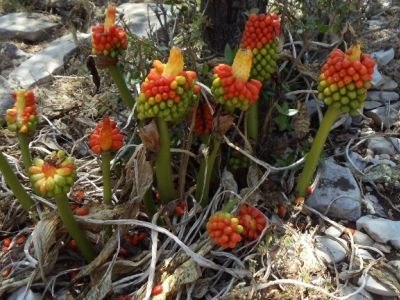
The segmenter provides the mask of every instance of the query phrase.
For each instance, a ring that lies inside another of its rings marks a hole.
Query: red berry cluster
[[[196,73],[192,71],[183,71],[177,76],[161,76],[162,72],[151,71],[145,82],[142,83],[141,88],[141,92],[138,98],[137,112],[139,120],[156,117],[161,117],[166,121],[177,122],[183,118],[187,113],[189,109],[198,99],[199,88],[195,85]]]
[[[261,234],[267,224],[266,218],[262,212],[256,208],[248,205],[242,205],[240,208],[238,217],[239,221],[239,224],[243,226],[243,231],[242,236],[249,240],[256,240]]]
[[[123,145],[123,137],[118,128],[116,127],[117,123],[114,121],[109,119],[108,117],[104,116],[103,121],[99,123],[95,130],[90,137],[88,142],[91,149],[95,154],[99,154],[103,151],[108,151],[115,152],[119,150]]]
[[[252,79],[248,81],[245,81],[235,77],[230,66],[224,64],[220,64],[214,68],[215,74],[211,90],[216,100],[225,107],[228,111],[232,111],[236,108],[246,111],[249,107],[258,100],[260,91],[262,84],[257,80]]]
[[[261,15],[251,14],[246,24],[241,43],[241,47],[251,49],[253,53],[253,64],[251,72],[251,77],[260,81],[263,82],[270,79],[272,74],[276,71],[277,64],[277,60],[279,56],[278,51],[278,45],[277,40],[280,34],[280,24],[278,15],[274,13],[270,14],[259,14]]]
[[[193,112],[193,116],[195,114],[195,118],[194,132],[198,135],[209,135],[211,132],[213,124],[213,119],[212,110],[214,110],[215,106],[214,104],[205,102],[206,101],[201,101]]]
[[[123,239],[128,243],[134,246],[138,245],[139,244],[144,240],[147,238],[148,234],[146,231],[141,231],[137,233],[132,235],[128,234],[124,235]]]
[[[114,25],[116,10],[115,6],[108,6],[106,20],[104,24],[98,24],[92,28],[92,42],[93,50],[92,50],[94,54],[101,54],[115,58],[120,54],[127,48],[127,35],[125,31],[121,28]]]
[[[211,216],[207,224],[207,231],[214,243],[224,248],[235,248],[238,243],[242,240],[241,234],[243,230],[243,226],[239,225],[239,220],[228,213],[219,212]]]
[[[184,215],[184,213],[186,205],[184,201],[179,201],[176,206],[175,209],[175,214],[180,217]]]
[[[6,117],[7,126],[10,131],[16,132],[18,131],[22,133],[32,133],[36,128],[38,120],[36,109],[36,100],[34,94],[32,90],[25,91],[21,89],[10,95],[16,100],[16,104],[12,108],[7,110]]]
[[[322,68],[318,88],[319,93],[318,98],[324,101],[325,105],[332,105],[345,113],[349,113],[353,115],[358,114],[357,110],[363,106],[366,96],[367,88],[369,90],[375,63],[369,54],[362,54],[359,45],[355,45],[345,53],[339,49],[336,49],[331,52],[326,63]]]

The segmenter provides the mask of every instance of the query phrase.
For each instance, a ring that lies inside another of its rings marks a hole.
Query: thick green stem
[[[121,97],[125,105],[130,109],[132,109],[134,105],[134,100],[131,93],[128,88],[122,75],[117,65],[113,65],[108,67],[108,70],[111,76],[119,91]]]
[[[299,177],[296,189],[296,197],[305,197],[306,195],[307,188],[311,181],[314,173],[318,164],[318,162],[326,140],[332,126],[340,114],[340,109],[336,108],[331,105],[326,112],[321,122],[318,130],[309,152],[305,160],[305,164],[302,172]]]
[[[247,112],[247,130],[248,138],[249,138],[254,141],[253,142],[257,143],[258,139],[258,102],[255,102],[254,104],[250,106]]]
[[[102,160],[102,166],[103,186],[103,199],[104,203],[108,205],[112,205],[112,200],[111,202],[112,195],[111,191],[110,174],[110,166],[111,156],[110,152],[102,152],[101,156]]]
[[[144,205],[148,215],[150,219],[151,220],[154,214],[157,212],[157,208],[154,202],[152,188],[151,190],[151,186],[146,193],[144,197]]]
[[[0,171],[3,175],[7,184],[11,189],[17,199],[20,203],[23,208],[28,212],[32,209],[35,203],[29,196],[19,181],[17,177],[13,171],[7,160],[0,151]]]
[[[29,145],[29,137],[27,134],[23,133],[17,133],[18,141],[19,141],[20,149],[21,152],[24,165],[25,168],[28,173],[29,168],[32,164],[31,155],[30,156]]]
[[[204,208],[208,204],[209,200],[209,191],[211,176],[213,172],[213,169],[216,157],[219,152],[221,141],[220,137],[216,137],[215,139],[211,139],[209,145],[212,149],[209,156],[202,160],[200,167],[199,173],[196,180],[196,191],[195,198]]]
[[[157,181],[158,190],[160,194],[161,202],[165,204],[177,198],[177,193],[174,187],[173,182],[172,169],[170,147],[170,141],[167,123],[161,118],[156,118],[157,126],[160,138],[160,150],[156,157],[155,166],[155,170]]]
[[[87,262],[91,262],[95,257],[95,253],[93,247],[87,239],[83,231],[79,226],[75,219],[68,202],[68,198],[66,194],[56,194],[55,197],[59,215],[69,233],[76,242],[79,250],[84,257]]]

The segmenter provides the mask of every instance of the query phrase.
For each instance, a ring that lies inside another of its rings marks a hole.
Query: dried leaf
[[[146,125],[142,128],[139,128],[139,135],[143,143],[147,150],[152,151],[150,152],[158,153],[160,149],[160,139],[158,130],[155,121],[153,120],[152,122]]]
[[[295,131],[295,133],[298,139],[303,139],[310,131],[310,118],[307,106],[305,102],[298,102],[298,114],[294,116],[293,121],[293,127]]]
[[[249,168],[247,178],[247,184],[249,188],[251,188],[257,185],[263,174],[257,166],[256,164],[252,163]]]
[[[213,119],[213,127],[216,132],[222,136],[229,130],[232,125],[234,121],[235,117],[231,115],[219,115]]]
[[[112,283],[111,276],[112,272],[108,272],[104,274],[104,276],[98,281],[97,281],[95,285],[91,287],[90,291],[89,292],[85,297],[84,299],[87,300],[99,300],[104,299],[107,294],[112,290]]]
[[[233,191],[234,193],[238,193],[238,186],[234,178],[233,174],[226,169],[224,169],[221,182],[223,187],[224,187],[224,190]]]

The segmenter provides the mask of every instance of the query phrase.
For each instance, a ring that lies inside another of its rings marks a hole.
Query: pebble
[[[359,154],[356,152],[350,152],[349,155],[352,162],[358,169],[359,171],[363,171],[367,165],[367,163],[363,157]],[[351,169],[352,166],[349,162],[348,165]]]
[[[367,143],[367,147],[372,150],[375,154],[383,154],[394,155],[395,153],[395,149],[392,143],[387,139],[383,137],[374,137],[369,139]]]
[[[336,263],[334,264],[336,264],[342,261],[346,256],[346,251],[344,247],[337,241],[327,237],[319,236],[315,236],[316,242],[316,255],[323,259],[330,264]],[[342,239],[337,239],[339,240],[345,244],[346,244],[346,241]]]
[[[351,300],[373,300],[373,298],[371,294],[365,290],[363,289],[357,294],[346,299]],[[346,296],[350,294],[355,292],[359,288],[349,284],[345,285],[347,286],[342,287],[340,291],[341,295],[342,296]]]
[[[382,106],[382,102],[371,100],[367,101],[365,101],[364,108],[364,109],[369,110],[375,109],[376,108]]]
[[[372,194],[371,193],[367,193],[362,201],[365,206],[368,213],[368,214],[373,215],[380,216],[378,217],[386,218],[388,217],[385,210],[379,202],[378,198]]]
[[[369,91],[367,94],[367,101],[377,101],[382,102],[395,101],[399,100],[399,95],[397,92],[389,91]]]
[[[400,260],[391,260],[393,261],[389,261],[388,264],[397,269],[400,274]]]
[[[368,260],[375,260],[375,259],[370,253],[370,252],[364,249],[358,248],[356,248],[355,254],[365,260],[367,259]]]
[[[391,297],[392,296],[396,296],[396,293],[387,287],[380,283],[371,276],[367,274],[368,275],[363,275],[359,278],[358,283],[359,286],[361,286],[364,280],[364,278],[366,278],[366,282],[365,289],[370,292],[374,294]]]
[[[371,53],[372,58],[380,65],[382,66],[386,65],[394,58],[395,52],[393,48],[391,48],[387,50],[382,50],[375,52]]]
[[[357,230],[356,230],[353,236],[353,239],[354,243],[365,246],[372,246],[374,243],[374,241],[366,234]]]
[[[336,238],[341,236],[343,232],[343,229],[341,229],[335,226],[331,226],[327,228],[324,233],[327,235],[334,237],[336,237]]]
[[[372,118],[374,122],[376,125],[381,127],[388,128],[392,127],[394,124],[398,119],[398,110],[400,107],[400,103],[396,103],[394,104],[382,106],[368,111],[365,111],[365,115],[368,117]]]
[[[388,254],[389,253],[391,252],[391,246],[389,245],[375,242],[372,246],[372,247],[376,248],[384,253]]]

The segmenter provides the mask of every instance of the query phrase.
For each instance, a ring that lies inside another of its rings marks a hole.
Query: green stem
[[[121,97],[125,105],[130,109],[132,109],[134,105],[134,100],[131,93],[128,88],[122,75],[117,65],[113,65],[108,67],[108,70],[111,76],[119,91]]]
[[[156,157],[155,166],[155,170],[157,181],[158,190],[160,194],[161,202],[165,204],[177,198],[177,193],[174,187],[173,182],[172,169],[170,147],[170,141],[167,123],[161,118],[156,119],[160,140],[160,150]]]
[[[19,181],[4,155],[0,151],[0,171],[3,175],[7,184],[11,189],[17,199],[20,203],[23,208],[28,212],[32,209],[35,203],[29,196]]]
[[[257,143],[258,139],[258,102],[255,102],[254,104],[250,106],[247,112],[247,131],[248,137],[256,143]]]
[[[56,194],[55,196],[56,204],[58,209],[58,213],[62,220],[64,225],[72,237],[77,243],[78,248],[84,257],[87,262],[91,262],[95,257],[95,253],[92,246],[86,237],[83,231],[79,226],[79,225],[76,221],[69,205],[68,198],[66,194]]]
[[[111,197],[112,198],[110,179],[110,166],[111,156],[110,152],[102,152],[101,156],[102,160],[102,166],[103,186],[103,199],[104,203],[108,205],[112,205]]]
[[[151,190],[151,186],[146,193],[144,197],[144,205],[150,220],[152,219],[153,215],[157,212],[157,208],[154,202],[152,188]]]
[[[332,126],[341,113],[340,109],[336,108],[331,105],[326,112],[321,122],[318,130],[309,152],[305,160],[305,164],[302,172],[299,177],[296,189],[296,197],[305,197],[306,195],[307,188],[311,181],[314,173],[318,164],[318,162],[326,140]]]
[[[196,191],[195,198],[204,208],[208,204],[209,200],[209,189],[210,185],[211,175],[213,173],[213,169],[216,157],[219,152],[221,141],[220,137],[216,137],[215,139],[210,139],[209,147],[213,147],[209,156],[202,160],[200,167],[199,173],[196,180]]]
[[[23,133],[17,133],[17,137],[19,142],[20,150],[21,152],[24,165],[25,168],[28,173],[29,168],[32,164],[31,156],[29,150],[29,137],[27,134]]]
[[[231,213],[231,211],[232,211],[234,207],[238,205],[240,201],[237,199],[232,199],[219,211],[224,212]]]

